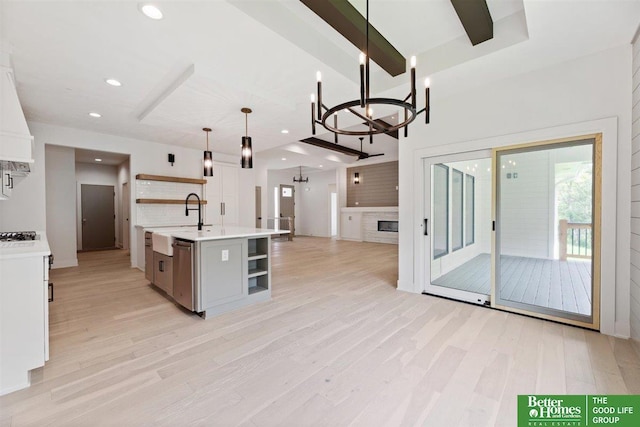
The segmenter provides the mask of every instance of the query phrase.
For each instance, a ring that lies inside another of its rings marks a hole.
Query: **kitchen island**
[[[191,311],[198,313],[204,318],[223,313],[255,303],[269,300],[271,296],[271,267],[270,258],[271,234],[283,234],[282,230],[261,229],[235,226],[205,226],[201,231],[190,229],[146,230],[146,235],[151,234],[151,244],[153,251],[153,274],[147,273],[147,278],[176,302]]]

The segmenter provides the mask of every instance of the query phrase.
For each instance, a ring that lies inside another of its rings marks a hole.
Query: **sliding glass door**
[[[423,233],[428,275],[425,288],[426,293],[447,297],[480,304],[489,304],[491,287],[491,151],[479,152],[429,158],[424,160],[425,196]]]
[[[491,150],[424,158],[424,215],[422,245],[425,258],[424,271],[425,293],[486,305],[505,310],[595,329],[599,329],[600,285],[600,232],[601,134],[568,139],[499,148]]]
[[[496,189],[494,262],[495,268],[495,307],[593,328],[599,327],[599,259],[599,165],[596,161],[600,148],[597,137],[546,144],[538,144],[494,150],[495,182]]]

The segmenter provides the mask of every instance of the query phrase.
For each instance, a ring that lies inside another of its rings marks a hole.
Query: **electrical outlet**
[[[229,259],[229,250],[222,250],[221,255],[222,253],[221,260],[222,261],[228,261]]]

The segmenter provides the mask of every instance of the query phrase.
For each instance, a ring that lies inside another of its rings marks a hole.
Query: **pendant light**
[[[252,149],[252,144],[251,137],[248,136],[248,115],[253,111],[249,108],[245,107],[241,109],[241,112],[245,114],[245,136],[242,137],[241,165],[242,168],[253,168]]]
[[[206,151],[204,151],[204,167],[203,176],[207,177],[208,176],[213,176],[213,162],[212,153],[209,149],[209,132],[211,132],[211,128],[203,128],[202,130],[206,132]]]

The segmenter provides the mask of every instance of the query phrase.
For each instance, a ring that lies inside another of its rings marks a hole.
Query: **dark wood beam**
[[[371,157],[379,156],[383,154],[374,154],[372,155],[365,152],[353,149],[340,145],[330,142],[325,141],[318,138],[312,137],[311,137],[300,140],[300,142],[306,143],[314,146],[338,152],[344,154],[358,157],[358,159],[365,159]]]
[[[450,0],[473,46],[493,38],[493,22],[487,5],[486,0]]]
[[[366,52],[366,18],[346,0],[299,0],[330,25],[361,51]],[[369,57],[393,77],[406,72],[406,60],[403,55],[380,34],[370,23],[369,26]]]
[[[381,119],[374,119],[374,121],[383,126],[386,128],[390,128],[392,125],[389,123]],[[385,132],[385,134],[390,136],[395,139],[399,139],[399,134],[398,130],[396,130],[389,132]]]

